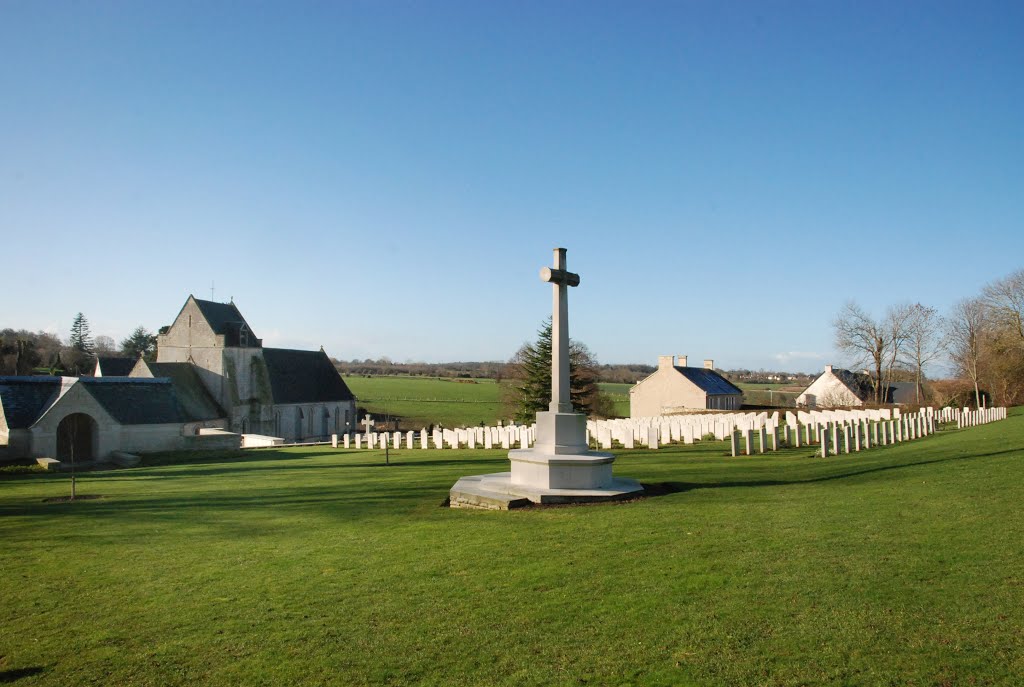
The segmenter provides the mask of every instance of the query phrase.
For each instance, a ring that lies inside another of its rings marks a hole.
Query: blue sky
[[[334,357],[440,361],[507,359],[550,313],[550,288],[536,276],[560,245],[583,282],[570,296],[572,336],[587,343],[602,362],[655,362],[658,354],[679,353],[727,367],[809,370],[843,360],[832,351],[831,318],[849,298],[879,314],[890,304],[916,300],[942,309],[1024,264],[1024,4],[971,2],[592,3],[588,2],[61,3],[0,1],[0,253],[5,294],[0,325],[67,333],[76,312],[85,312],[94,333],[123,338],[139,323],[153,330],[170,322],[189,294],[235,301],[265,345],[324,348]]]

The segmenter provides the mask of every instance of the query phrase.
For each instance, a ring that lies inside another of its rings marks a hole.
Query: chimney
[[[825,366],[824,371],[827,373],[832,373],[833,371],[833,365],[829,364]]]
[[[687,356],[685,355],[679,355],[678,358],[679,361],[678,364],[679,367],[686,367],[687,365]]]
[[[714,363],[713,359],[705,359],[704,362],[704,369],[710,370],[714,370]]]
[[[671,355],[665,356],[659,356],[658,361],[658,369],[669,369],[674,367],[675,356]]]

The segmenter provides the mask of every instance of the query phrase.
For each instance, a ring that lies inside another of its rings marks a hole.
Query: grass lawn
[[[1007,421],[825,461],[797,448],[766,457],[728,459],[723,443],[619,453],[616,474],[676,486],[676,493],[623,504],[495,512],[449,510],[439,506],[458,476],[506,469],[502,451],[393,451],[390,468],[379,453],[298,448],[86,474],[78,490],[104,498],[73,503],[44,503],[42,499],[67,493],[66,475],[2,476],[0,484],[0,682],[22,685],[553,684],[867,685],[1020,684],[1024,661],[1024,416],[1018,408]]]

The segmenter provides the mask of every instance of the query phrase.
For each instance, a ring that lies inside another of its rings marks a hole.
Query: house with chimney
[[[734,411],[742,408],[743,392],[714,369],[714,361],[706,358],[702,367],[689,367],[687,355],[678,356],[668,355],[659,357],[658,367],[651,375],[640,381],[630,389],[630,418],[664,415],[696,410],[713,410]]]

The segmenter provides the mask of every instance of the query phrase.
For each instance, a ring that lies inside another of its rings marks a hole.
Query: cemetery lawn
[[[22,685],[543,684],[746,685],[864,685],[1019,684],[1024,664],[1024,414],[1017,408],[1006,421],[824,461],[798,448],[765,457],[729,458],[723,443],[619,453],[615,473],[650,483],[670,483],[674,493],[622,504],[494,512],[451,510],[440,506],[458,476],[507,469],[503,451],[393,451],[390,467],[379,453],[296,448],[84,474],[78,492],[103,497],[74,503],[43,503],[68,491],[67,475],[0,475],[0,682]]]

